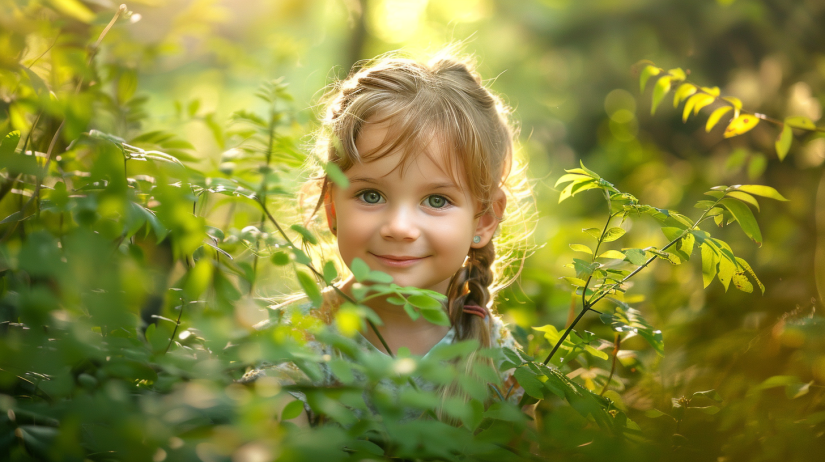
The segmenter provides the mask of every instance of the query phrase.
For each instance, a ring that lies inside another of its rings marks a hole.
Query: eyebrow
[[[432,183],[425,185],[425,189],[454,189],[459,190],[460,186],[452,182],[440,182],[438,183]],[[381,182],[373,178],[369,177],[364,177],[356,176],[349,179],[350,184],[358,183],[360,182],[374,184],[381,184]]]

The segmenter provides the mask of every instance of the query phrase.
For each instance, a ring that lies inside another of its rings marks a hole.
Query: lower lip
[[[409,259],[403,260],[390,259],[388,258],[373,254],[372,255],[381,263],[389,267],[398,268],[404,268],[412,266],[417,263],[423,260],[424,258]]]

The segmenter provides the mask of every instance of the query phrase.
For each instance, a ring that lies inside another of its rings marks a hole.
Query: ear
[[[326,190],[324,193],[324,205],[328,226],[330,230],[333,235],[337,236],[337,220],[334,202],[332,200],[331,188],[326,188]]]
[[[480,242],[471,244],[471,248],[482,248],[487,245],[494,235],[504,214],[506,207],[507,200],[504,192],[501,188],[497,188],[493,193],[491,210],[479,217],[477,225],[473,236],[480,236]]]

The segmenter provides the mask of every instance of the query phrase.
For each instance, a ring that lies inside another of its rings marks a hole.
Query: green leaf
[[[659,355],[663,357],[664,351],[663,339],[661,331],[653,328],[642,316],[640,312],[632,308],[625,303],[612,298],[608,299],[616,305],[616,307],[613,313],[605,312],[600,317],[601,321],[610,326],[617,332],[627,332],[637,334],[650,344]]]
[[[585,351],[591,355],[595,357],[603,360],[607,360],[609,357],[607,353],[601,350],[599,350],[595,348],[590,345],[586,345],[585,347]]]
[[[282,266],[287,265],[290,261],[289,255],[285,252],[277,252],[272,255],[271,259],[272,263],[278,266]]]
[[[361,452],[380,457],[384,455],[384,449],[379,446],[378,445],[367,440],[359,440],[361,439],[347,442],[346,447],[351,450]]]
[[[0,161],[6,157],[14,154],[17,146],[21,137],[21,133],[18,129],[7,134],[0,143]]]
[[[712,112],[706,123],[706,132],[710,132],[713,128],[725,114],[733,109],[731,106],[722,106]]]
[[[810,386],[813,382],[813,381],[806,383],[798,383],[788,384],[785,388],[786,397],[789,399],[794,399],[805,395],[809,392]]]
[[[701,391],[693,393],[691,399],[698,397],[702,397],[710,399],[717,402],[722,402],[723,400],[717,391],[713,389],[709,390]]]
[[[319,288],[314,278],[305,272],[297,271],[298,282],[312,303],[315,308],[319,308],[323,302],[323,298]]]
[[[657,81],[654,87],[652,98],[651,111],[651,115],[655,114],[655,112],[658,106],[666,93],[670,91],[672,80],[671,76],[661,76]]]
[[[602,242],[611,242],[615,241],[623,236],[627,232],[623,229],[618,227],[613,227],[608,229],[606,233]]]
[[[675,108],[686,98],[696,93],[697,89],[693,84],[687,83],[682,83],[676,91],[674,95],[673,106]]]
[[[302,237],[303,240],[310,243],[310,244],[317,245],[318,243],[317,239],[309,230],[302,226],[297,224],[293,224],[290,228],[294,231],[298,232]]]
[[[640,75],[640,92],[644,92],[645,87],[648,80],[653,76],[659,75],[661,73],[662,69],[656,67],[651,65],[647,65],[642,71]]]
[[[578,182],[583,182],[593,180],[592,176],[580,174],[573,174],[569,173],[560,177],[557,181],[554,187],[558,188],[557,187],[561,184],[571,182],[577,183]]]
[[[747,114],[742,114],[731,121],[725,130],[724,135],[725,138],[729,138],[743,134],[751,130],[759,123],[760,119],[759,119],[753,115]]]
[[[583,279],[571,277],[563,277],[562,279],[566,280],[568,282],[573,285],[577,287],[583,287],[586,283]]]
[[[352,370],[352,363],[341,359],[333,359],[327,363],[331,371],[343,384],[347,385],[351,384],[356,380]]]
[[[760,209],[759,205],[756,199],[752,196],[746,193],[738,191],[731,191],[726,194],[726,196],[735,198],[744,202],[753,205],[757,210],[761,210]]]
[[[623,251],[629,262],[637,266],[641,266],[647,261],[646,252],[641,249],[628,249]]]
[[[656,418],[664,416],[669,416],[669,415],[663,412],[656,409],[650,409],[644,412],[645,416],[651,418]]]
[[[443,311],[443,305],[440,301],[433,298],[427,295],[421,294],[415,294],[408,297],[407,301],[414,306],[424,310]]]
[[[340,168],[336,163],[329,162],[324,165],[324,169],[329,179],[336,185],[341,189],[345,189],[349,187],[349,181],[346,175],[342,172]]]
[[[304,251],[296,247],[291,247],[290,250],[292,252],[294,259],[297,263],[307,265],[311,264],[311,260]]]
[[[431,323],[438,325],[445,326],[450,326],[451,323],[447,314],[442,308],[438,310],[422,310],[421,314],[425,319]]]
[[[388,274],[378,271],[373,270],[367,275],[367,280],[374,282],[385,284],[392,283],[393,277]]]
[[[733,199],[725,198],[720,201],[720,205],[724,206],[733,216],[739,223],[742,229],[748,237],[761,246],[762,238],[759,227],[752,212],[746,205],[739,201]]]
[[[601,187],[597,180],[591,179],[586,181],[580,182],[574,182],[567,186],[561,193],[559,199],[559,203],[577,194],[577,193],[592,189],[595,189]]]
[[[590,254],[592,255],[593,253],[592,249],[585,245],[579,244],[569,244],[570,248],[575,251]]]
[[[420,314],[412,305],[408,303],[404,303],[403,306],[404,309],[410,318],[414,321],[418,319],[420,315]]]
[[[784,198],[777,190],[769,186],[759,185],[735,185],[730,188],[751,194],[762,197],[764,197],[782,201],[788,201],[788,199]]]
[[[332,261],[326,261],[323,267],[323,276],[326,283],[331,284],[338,276],[338,274],[335,265]]]
[[[785,158],[791,146],[793,138],[793,135],[791,125],[783,124],[782,130],[775,143],[775,147],[778,157],[781,162]]]
[[[295,399],[286,405],[283,410],[281,414],[281,421],[290,420],[295,418],[299,416],[304,410],[304,405],[302,401]]]
[[[700,245],[702,262],[702,267],[703,285],[706,289],[717,275],[717,269],[719,261],[719,255],[711,245],[704,243]]]
[[[678,238],[682,235],[683,231],[682,229],[674,227],[662,227],[661,230],[665,236],[669,240],[667,241],[672,241]]]
[[[793,117],[789,117],[784,120],[785,124],[795,128],[803,129],[808,130],[816,130],[816,127],[812,120],[806,117],[798,116]]]
[[[352,271],[353,275],[357,282],[364,282],[368,277],[371,271],[368,265],[361,259],[356,257],[353,260],[350,266],[350,270]]]
[[[514,372],[515,378],[529,396],[538,399],[544,399],[544,385],[528,367],[519,367]]]

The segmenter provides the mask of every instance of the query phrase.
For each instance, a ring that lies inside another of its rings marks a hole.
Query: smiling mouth
[[[428,257],[399,256],[391,255],[381,255],[370,253],[372,255],[381,263],[387,266],[392,267],[398,268],[407,267],[411,266],[423,260]]]

